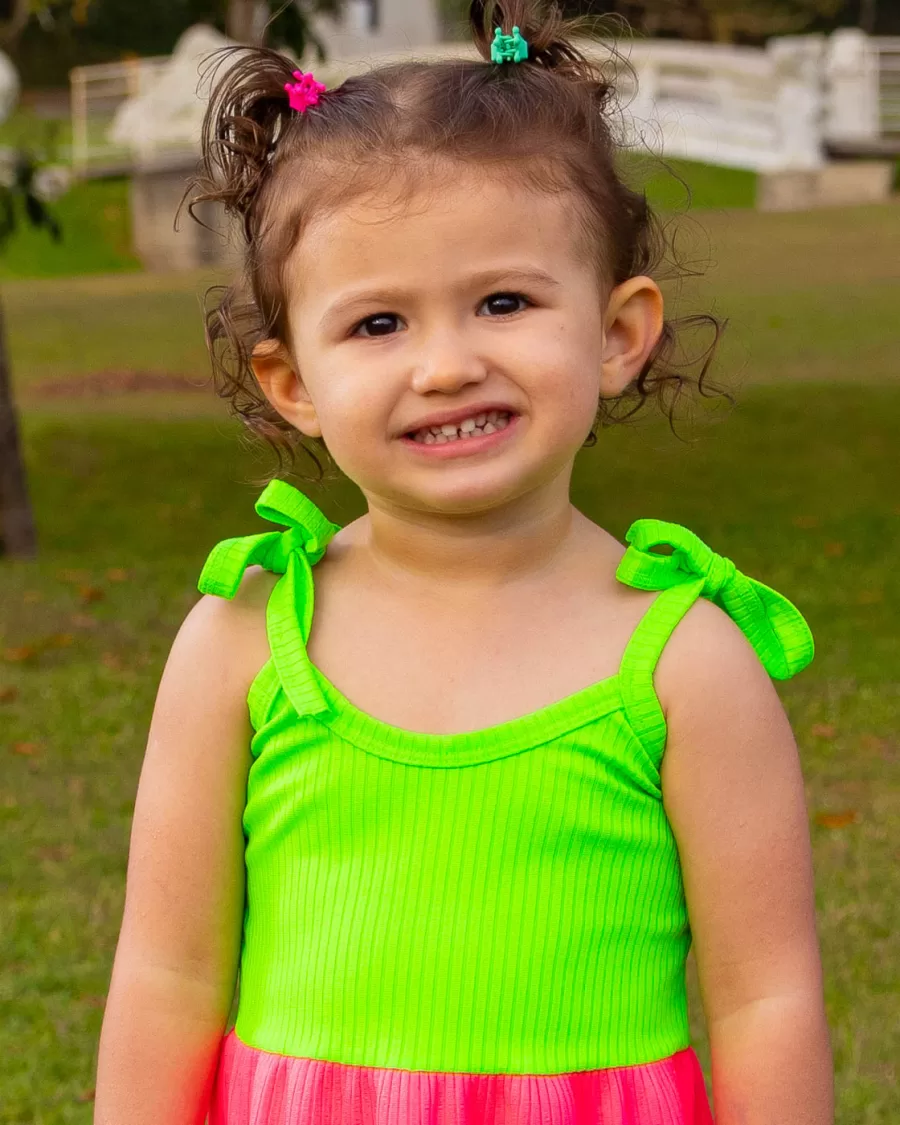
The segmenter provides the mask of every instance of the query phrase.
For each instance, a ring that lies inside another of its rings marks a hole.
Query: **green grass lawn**
[[[0,813],[5,848],[0,909],[0,1059],[0,1125],[88,1125],[97,1037],[122,906],[130,815],[156,685],[172,637],[192,602],[204,555],[216,540],[261,527],[251,508],[270,461],[249,448],[211,395],[53,400],[40,394],[41,382],[122,368],[205,374],[197,297],[208,278],[123,276],[2,285],[42,552],[35,563],[0,562]],[[708,275],[682,293],[683,308],[709,301],[732,322],[721,373],[742,382],[732,414],[701,412],[687,442],[676,441],[661,422],[607,431],[578,464],[574,500],[618,536],[640,515],[684,522],[745,570],[789,595],[808,616],[819,646],[813,666],[781,690],[798,738],[806,777],[817,873],[817,898],[838,1081],[838,1125],[892,1125],[900,1119],[900,873],[900,662],[895,651],[900,622],[900,496],[896,490],[900,412],[896,333],[900,207],[788,216],[730,212],[703,217],[704,235],[689,225],[691,252],[713,258]],[[361,510],[354,490],[341,485],[317,500],[338,523]],[[707,1052],[695,1004],[695,1026],[702,1058]]]
[[[56,243],[43,228],[37,229],[28,224],[20,207],[18,213],[18,229],[0,254],[0,280],[15,278],[66,277],[77,274],[91,274],[138,270],[140,264],[131,249],[131,223],[127,180],[120,178],[75,184],[69,192],[50,206],[61,228],[61,239]]]

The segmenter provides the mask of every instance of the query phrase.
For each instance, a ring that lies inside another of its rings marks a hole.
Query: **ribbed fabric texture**
[[[652,521],[625,555],[618,577],[643,589],[662,587],[628,644],[618,674],[529,715],[484,730],[441,736],[396,729],[357,709],[310,661],[306,649],[314,608],[313,568],[336,530],[303,494],[276,480],[265,489],[256,510],[289,530],[227,541],[213,551],[201,577],[200,590],[231,598],[251,561],[283,574],[269,601],[266,620],[272,656],[250,688],[248,701],[254,732],[245,813],[247,891],[237,1028],[225,1044],[217,1097],[253,1100],[215,1123],[368,1121],[341,1113],[341,1097],[380,1098],[388,1086],[401,1100],[384,1104],[376,1125],[397,1121],[556,1123],[705,1122],[708,1106],[662,1114],[672,1066],[696,1068],[689,1044],[684,971],[690,935],[677,848],[663,808],[659,770],[666,739],[666,722],[653,687],[654,668],[671,632],[700,595],[713,597],[734,617],[773,672],[791,674],[813,655],[805,622],[786,599],[749,580],[684,529]],[[265,1099],[320,1097],[326,1085],[337,1100],[307,1115],[259,1117]],[[457,1108],[497,1090],[531,1108],[491,1118]],[[636,1068],[653,1077],[639,1095],[622,1068]],[[622,1094],[608,1119],[597,1115],[611,1090]],[[458,1107],[435,1117],[427,1107],[432,1096]],[[675,547],[674,563],[651,552],[662,541]],[[586,1117],[574,1112],[581,1090],[590,1101]]]
[[[268,1051],[376,1067],[491,1073],[557,1073],[658,1060],[688,1045],[684,974],[689,932],[676,846],[659,796],[658,741],[642,746],[626,716],[616,676],[530,716],[470,735],[435,736],[398,730],[356,710],[324,677],[317,676],[328,710],[299,717],[282,690],[274,663],[259,678],[251,698],[255,736],[244,818],[248,896],[237,1033],[244,1042]],[[659,597],[639,634],[666,630],[686,606],[680,590]]]
[[[246,1047],[232,1033],[223,1045],[209,1125],[462,1125],[713,1125],[701,1070],[694,1051],[688,1048],[664,1060],[640,1066],[546,1076],[482,1075],[404,1071],[356,1067],[322,1061],[274,1055]]]

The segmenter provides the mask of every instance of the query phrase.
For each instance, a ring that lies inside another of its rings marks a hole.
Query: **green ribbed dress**
[[[617,674],[531,714],[481,731],[451,735],[417,733],[393,727],[357,709],[310,661],[305,648],[313,614],[313,569],[337,529],[305,496],[277,480],[264,491],[256,510],[288,530],[224,541],[212,552],[198,584],[203,592],[232,598],[248,565],[255,562],[281,575],[266,609],[271,658],[252,683],[248,703],[254,733],[245,812],[247,891],[237,1025],[224,1044],[210,1124],[332,1125],[347,1117],[336,1092],[389,1075],[394,1093],[377,1103],[372,1122],[545,1123],[706,1122],[710,1115],[688,1033],[685,974],[690,932],[676,843],[663,808],[659,776],[667,726],[653,687],[654,668],[670,633],[699,596],[711,597],[741,626],[773,677],[789,677],[812,659],[812,638],[799,612],[779,594],[748,578],[682,528],[649,520],[634,524],[618,578],[635,587],[660,590],[627,646]],[[591,1080],[591,1115],[533,1116],[533,1109],[510,1116],[510,1089],[500,1099],[508,1116],[478,1116],[439,1084],[461,1078],[554,1083]],[[668,1116],[643,1116],[621,1104],[622,1076],[665,1101]],[[416,1077],[427,1076],[444,1115],[420,1117]],[[669,556],[652,551],[665,542],[674,548]],[[316,1089],[315,1109],[300,1108]]]

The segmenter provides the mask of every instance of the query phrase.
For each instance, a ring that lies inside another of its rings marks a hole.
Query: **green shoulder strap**
[[[225,540],[215,546],[206,561],[198,581],[199,592],[229,599],[234,598],[246,568],[254,563],[283,576],[272,592],[267,607],[267,631],[274,665],[288,698],[299,714],[319,713],[328,709],[306,652],[306,645],[311,627],[314,601],[312,567],[324,554],[328,543],[340,528],[328,520],[312,501],[284,481],[272,480],[254,505],[260,517],[288,529]]]
[[[806,621],[793,604],[777,592],[740,572],[732,561],[717,554],[685,527],[656,520],[639,520],[631,526],[625,540],[630,544],[617,570],[618,580],[637,589],[662,591],[639,624],[625,651],[620,672],[626,712],[653,757],[661,751],[665,741],[665,720],[653,686],[653,672],[671,632],[697,598],[703,596],[724,610],[742,630],[772,679],[788,679],[807,666],[814,657],[814,642]],[[671,554],[658,554],[658,547],[671,548]]]

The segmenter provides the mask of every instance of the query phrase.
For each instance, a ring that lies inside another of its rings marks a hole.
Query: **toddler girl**
[[[283,1125],[700,1125],[713,1120],[688,1028],[684,964],[693,939],[711,1045],[713,1097],[719,1125],[824,1125],[831,1120],[830,1059],[815,928],[807,818],[796,746],[769,677],[789,678],[812,659],[812,637],[795,607],[677,525],[639,519],[624,546],[570,505],[572,463],[601,420],[682,387],[670,359],[675,338],[654,279],[657,231],[645,201],[617,176],[606,82],[576,48],[560,15],[528,0],[473,4],[473,32],[484,61],[400,62],[326,90],[272,51],[247,49],[216,86],[205,126],[206,190],[241,220],[247,249],[245,283],[227,293],[211,317],[209,339],[225,392],[250,426],[290,454],[297,439],[321,466],[328,457],[363,491],[368,514],[340,529],[289,483],[272,480],[255,506],[278,529],[218,544],[199,578],[203,597],[180,629],[162,679],[136,804],[124,918],[101,1040],[95,1122],[105,1125]],[[236,1026],[227,1032],[240,965]]]

